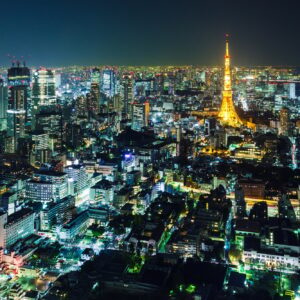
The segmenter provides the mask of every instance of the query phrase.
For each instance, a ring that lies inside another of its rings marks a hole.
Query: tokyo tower
[[[219,113],[218,114],[218,118],[219,118],[222,125],[226,125],[234,127],[239,127],[244,124],[238,115],[235,109],[232,97],[231,75],[230,64],[229,46],[228,35],[226,35],[226,46],[225,59],[224,82],[224,86],[222,94],[222,100]]]

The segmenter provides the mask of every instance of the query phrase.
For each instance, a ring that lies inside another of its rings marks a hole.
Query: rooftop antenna
[[[23,63],[23,67],[26,67],[26,62],[23,55],[22,57],[21,55],[21,59]]]
[[[229,35],[227,32],[225,36],[226,38],[226,56],[229,56]]]
[[[7,56],[9,58],[12,65],[14,68],[15,62],[15,57],[12,55],[8,53]]]

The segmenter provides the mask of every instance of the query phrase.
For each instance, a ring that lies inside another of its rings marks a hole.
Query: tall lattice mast
[[[222,101],[220,109],[218,116],[222,125],[228,125],[234,127],[240,127],[243,123],[239,116],[238,115],[235,109],[232,97],[231,74],[230,64],[229,45],[228,34],[226,34],[226,48],[225,57],[224,82],[224,86],[222,94]]]

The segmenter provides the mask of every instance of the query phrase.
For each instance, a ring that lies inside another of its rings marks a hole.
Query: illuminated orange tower
[[[222,125],[226,125],[234,127],[240,127],[243,123],[239,116],[238,115],[235,109],[232,97],[231,75],[230,62],[229,47],[228,34],[226,34],[226,48],[225,59],[224,82],[224,88],[222,94],[222,101],[220,109],[218,116]]]

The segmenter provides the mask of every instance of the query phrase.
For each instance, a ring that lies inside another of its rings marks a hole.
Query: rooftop
[[[249,232],[260,233],[261,231],[261,227],[259,222],[246,219],[239,219],[237,220],[236,221],[236,225],[235,230],[238,231]]]
[[[35,172],[35,175],[39,175],[54,176],[59,177],[67,175],[65,173],[51,170],[39,170]]]
[[[7,223],[7,225],[9,225],[13,224],[21,219],[22,219],[34,213],[32,209],[28,208],[24,208],[8,216]]]

